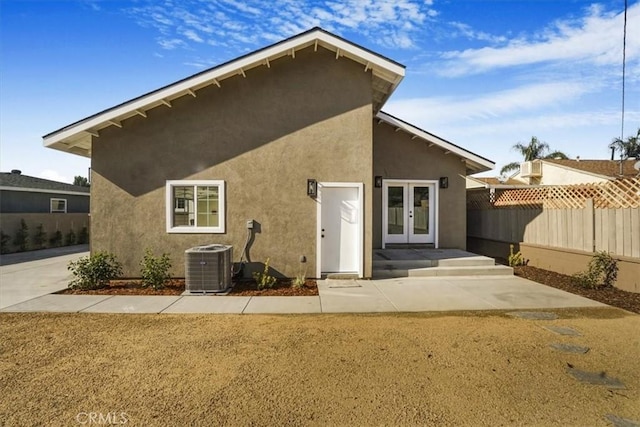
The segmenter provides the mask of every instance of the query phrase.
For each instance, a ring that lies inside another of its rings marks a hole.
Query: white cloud
[[[389,102],[385,108],[393,114],[414,123],[459,123],[463,120],[502,117],[520,113],[546,109],[552,106],[570,102],[591,90],[592,86],[586,83],[574,82],[557,82],[525,85],[516,88],[470,97],[432,97],[407,99]]]
[[[521,65],[537,64],[551,62],[579,62],[588,64],[609,66],[621,63],[622,53],[622,41],[623,13],[605,12],[601,6],[591,6],[586,11],[586,15],[581,19],[557,21],[537,34],[510,40],[504,47],[489,47],[446,52],[441,56],[447,61],[441,71],[441,75],[456,76],[480,73],[490,70]],[[628,15],[626,55],[628,61],[640,61],[640,2],[628,8]],[[454,23],[458,30],[477,37],[473,30],[464,24]]]
[[[58,171],[50,169],[46,169],[36,175],[37,177],[54,181],[62,182],[67,183],[72,183],[74,179],[72,179],[67,176],[60,174]]]
[[[183,32],[183,35],[189,40],[201,43],[204,41],[194,30],[187,30]]]
[[[154,28],[163,36],[159,41],[164,49],[188,46],[190,42],[202,42],[205,37],[208,44],[239,50],[291,36],[318,25],[338,33],[346,31],[366,35],[372,42],[384,46],[402,49],[415,48],[418,40],[422,35],[425,23],[439,14],[433,9],[431,1],[411,0],[349,0],[339,1],[327,0],[315,3],[290,0],[274,0],[267,5],[260,0],[194,0],[188,3],[175,3],[169,0],[158,3],[147,1],[127,10],[141,25]],[[212,36],[202,37],[202,32]],[[184,44],[179,44],[176,40],[182,40]]]

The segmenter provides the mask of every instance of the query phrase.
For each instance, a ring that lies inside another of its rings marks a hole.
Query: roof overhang
[[[322,48],[335,52],[335,59],[347,58],[362,65],[364,72],[372,72],[373,98],[374,113],[379,110],[396,88],[404,76],[405,66],[318,28],[306,32],[189,77],[76,122],[44,136],[43,140],[44,146],[91,158],[91,140],[100,136],[100,131],[110,126],[123,127],[123,121],[136,115],[147,117],[147,111],[160,106],[170,107],[173,100],[185,96],[196,96],[199,89],[213,85],[220,87],[224,80],[239,75],[246,76],[245,71],[258,67],[270,67],[270,63],[279,58],[287,56],[295,57],[295,51],[311,47],[315,50]]]
[[[393,127],[398,131],[403,131],[410,134],[414,138],[419,138],[429,144],[437,146],[444,150],[445,154],[457,156],[465,163],[467,175],[491,170],[495,168],[495,162],[480,156],[426,131],[421,129],[387,113],[381,111],[376,114],[379,123],[383,122]]]

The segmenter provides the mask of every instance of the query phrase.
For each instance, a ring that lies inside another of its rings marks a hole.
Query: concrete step
[[[382,270],[403,269],[405,270],[417,268],[423,268],[432,267],[437,265],[437,260],[373,260],[373,270]]]
[[[513,275],[513,268],[501,265],[487,265],[485,266],[443,266],[427,268],[413,269],[408,271],[408,277],[427,277],[450,276],[479,276],[502,275]]]
[[[436,265],[440,267],[467,266],[491,266],[495,265],[495,259],[483,256],[473,256],[471,257],[449,258],[444,259],[436,260]]]

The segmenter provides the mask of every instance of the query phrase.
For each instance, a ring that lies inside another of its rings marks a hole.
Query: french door
[[[399,244],[420,243],[429,244],[435,242],[435,228],[436,208],[435,203],[436,187],[435,183],[428,181],[407,181],[385,180],[383,184],[383,235],[384,243],[394,243]]]

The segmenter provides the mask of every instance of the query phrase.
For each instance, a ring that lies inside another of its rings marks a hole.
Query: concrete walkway
[[[7,254],[0,256],[0,302],[0,310],[8,307],[56,292],[67,287],[71,277],[67,267],[69,261],[88,255],[88,245],[77,245],[75,246],[49,249],[12,254]]]
[[[598,307],[606,305],[579,296],[514,276],[450,277],[409,277],[380,280],[329,280],[319,281],[319,296],[291,297],[201,296],[115,296],[93,295],[56,295],[51,293],[66,288],[70,277],[66,269],[68,261],[87,254],[81,253],[0,267],[0,312],[75,312],[98,313],[226,313],[244,314],[265,313],[358,313],[480,310],[545,309],[576,307]]]

